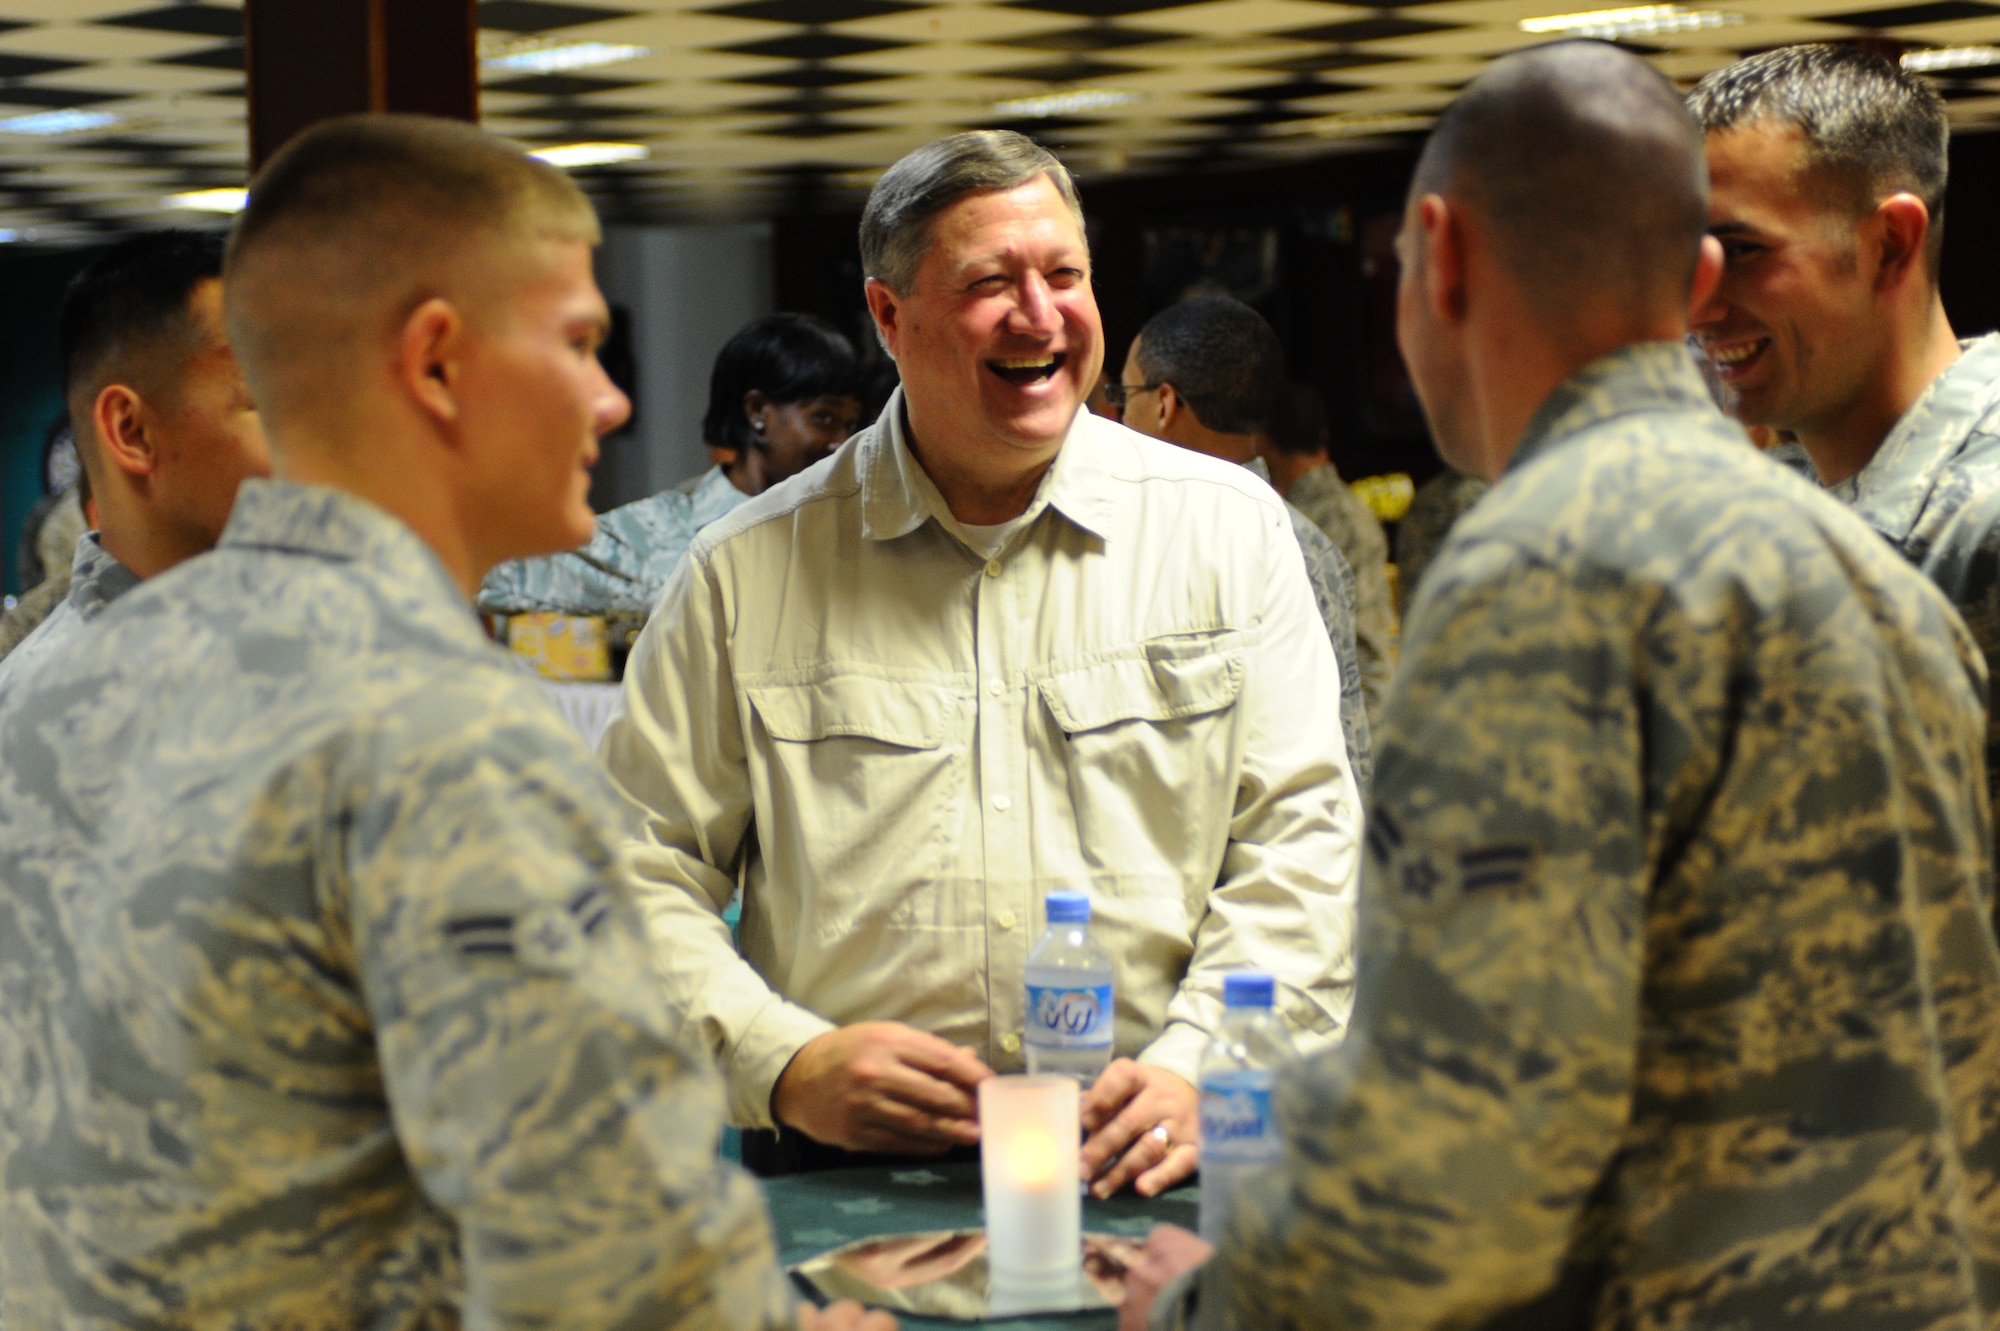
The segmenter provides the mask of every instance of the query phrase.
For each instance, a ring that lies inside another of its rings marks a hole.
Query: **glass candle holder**
[[[979,1086],[982,1174],[990,1269],[995,1292],[1005,1288],[1060,1307],[1065,1296],[1073,1298],[1081,1270],[1081,1203],[1078,1174],[1079,1084],[1072,1078],[1057,1076],[1002,1076],[988,1079]]]

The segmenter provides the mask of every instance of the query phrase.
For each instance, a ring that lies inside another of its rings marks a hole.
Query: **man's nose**
[[[632,407],[630,398],[605,375],[595,402],[595,424],[597,436],[602,437],[623,426],[630,418]]]
[[[1040,273],[1030,271],[1020,285],[1021,296],[1015,310],[1015,331],[1050,335],[1060,329],[1061,317],[1046,281]]]

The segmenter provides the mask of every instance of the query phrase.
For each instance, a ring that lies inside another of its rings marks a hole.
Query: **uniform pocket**
[[[1219,868],[1233,806],[1238,743],[1235,705],[1242,689],[1246,665],[1240,632],[1147,640],[1120,651],[1052,670],[1036,683],[1050,719],[1061,733],[1069,796],[1085,862],[1128,890],[1151,896],[1169,888],[1158,870],[1169,867],[1187,897],[1205,894]]]
[[[764,759],[758,804],[772,812],[758,827],[769,880],[775,890],[795,890],[805,933],[825,939],[877,922],[928,888],[943,871],[945,829],[959,816],[966,777],[960,699],[949,685],[838,672],[810,680],[746,684],[745,695],[769,742],[752,745]]]

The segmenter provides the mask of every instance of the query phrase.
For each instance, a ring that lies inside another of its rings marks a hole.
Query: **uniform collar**
[[[271,550],[366,566],[393,580],[407,592],[427,592],[465,607],[466,597],[440,559],[404,523],[358,496],[341,490],[274,480],[243,481],[219,547]]]
[[[86,532],[78,539],[72,566],[72,578],[67,596],[69,604],[87,622],[139,584],[140,578],[103,548],[98,532]]]
[[[748,499],[729,478],[725,469],[719,464],[703,474],[689,495],[691,517],[697,527],[725,514]]]
[[[1907,541],[1939,478],[1981,421],[2000,404],[2000,333],[1961,342],[1962,355],[1927,387],[1892,429],[1869,463],[1858,474],[1828,489],[1831,494],[1854,507],[1867,522],[1895,543]]]
[[[1525,429],[1505,470],[1511,473],[1566,438],[1615,417],[1640,412],[1675,411],[1717,412],[1713,400],[1683,340],[1637,343],[1595,360],[1569,377],[1547,399]]]
[[[892,395],[878,422],[858,444],[864,536],[877,541],[897,539],[932,519],[963,540],[960,527],[936,487],[909,448],[903,390],[900,386]],[[1104,432],[1121,428],[1081,408],[1020,522],[1023,530],[1032,525],[1044,509],[1054,509],[1072,524],[1106,541],[1113,539],[1117,519],[1113,487],[1106,484],[1117,446]]]

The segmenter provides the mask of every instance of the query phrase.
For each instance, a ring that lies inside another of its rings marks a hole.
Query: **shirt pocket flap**
[[[1107,660],[1051,674],[1040,681],[1039,689],[1053,717],[1065,733],[1073,734],[1128,721],[1164,722],[1205,715],[1231,706],[1239,694],[1244,672],[1243,653],[1233,645],[1198,648],[1148,643],[1140,655]]]
[[[745,689],[751,703],[774,740],[806,742],[841,736],[862,737],[910,749],[933,749],[942,745],[954,702],[948,691],[933,685],[893,681],[863,675],[839,675],[811,683],[751,685]]]

